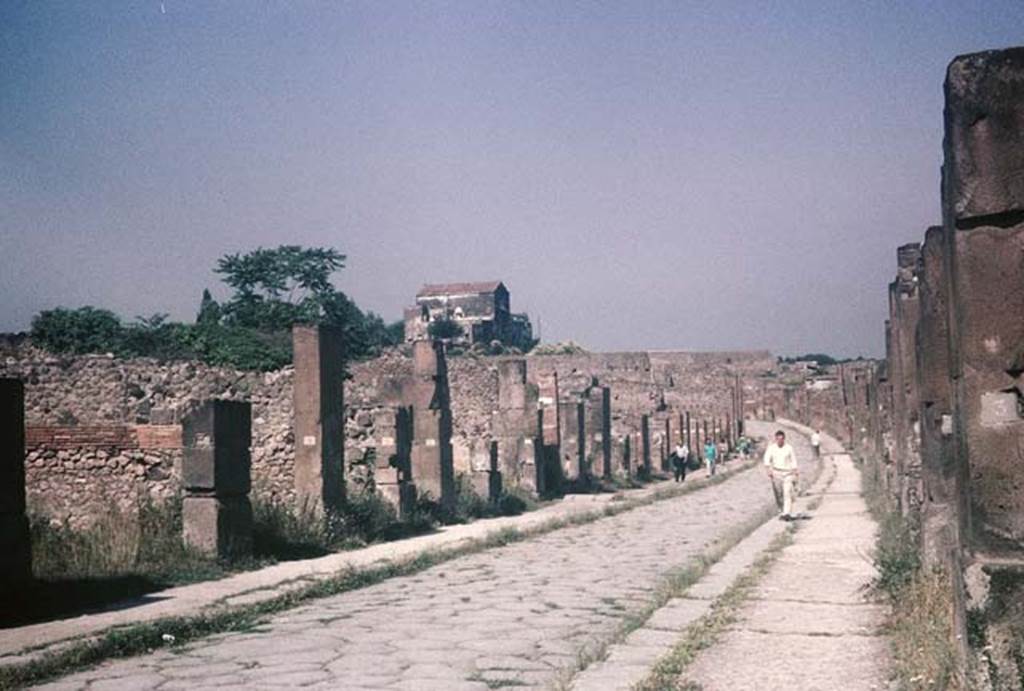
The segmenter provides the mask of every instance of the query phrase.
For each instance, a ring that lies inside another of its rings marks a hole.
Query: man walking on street
[[[786,442],[785,433],[780,429],[775,435],[775,442],[769,444],[764,455],[764,465],[770,478],[777,505],[781,512],[780,519],[786,521],[791,520],[794,495],[796,491],[796,483],[799,476],[799,470],[793,447]]]
[[[810,441],[812,448],[814,456],[816,459],[820,457],[820,447],[821,439],[819,430],[815,430],[810,437]]]

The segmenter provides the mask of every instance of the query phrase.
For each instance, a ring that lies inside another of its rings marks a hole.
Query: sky
[[[918,1],[500,2],[122,1],[2,0],[0,4],[0,331],[24,330],[42,309],[90,305],[112,309],[126,319],[157,313],[193,320],[203,288],[228,296],[213,269],[219,256],[282,244],[335,247],[349,257],[334,282],[362,307],[395,321],[424,282],[504,280],[516,311],[528,311],[544,341],[573,340],[593,350],[766,348],[780,354],[882,355],[887,284],[895,273],[897,245],[922,239],[926,227],[939,221],[943,72],[954,55],[1024,43],[1023,0]]]

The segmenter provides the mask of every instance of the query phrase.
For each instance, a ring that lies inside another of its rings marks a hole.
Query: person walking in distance
[[[810,438],[810,442],[814,456],[816,459],[820,457],[820,447],[821,439],[819,430],[815,430],[812,434]]]
[[[675,480],[677,482],[681,482],[685,480],[686,471],[686,467],[688,463],[689,449],[684,443],[677,444],[672,454],[672,458]]]
[[[708,477],[714,476],[715,472],[716,461],[718,455],[717,446],[711,438],[707,438],[705,441],[703,453],[705,462],[707,469]]]
[[[786,435],[781,429],[775,433],[775,441],[769,444],[764,455],[764,465],[771,481],[773,490],[777,505],[781,512],[780,519],[787,521],[792,519],[792,509],[796,485],[799,475],[799,469],[793,448],[786,440]]]

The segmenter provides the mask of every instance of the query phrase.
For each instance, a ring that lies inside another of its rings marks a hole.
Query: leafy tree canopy
[[[92,307],[47,310],[33,318],[32,341],[54,352],[81,353],[112,353],[123,356],[147,356],[165,359],[199,359],[210,364],[262,370],[276,369],[291,362],[290,327],[296,323],[322,323],[340,327],[349,359],[371,357],[385,347],[403,342],[403,322],[389,324],[372,312],[363,313],[356,304],[330,282],[331,275],[344,266],[345,256],[332,249],[288,245],[221,257],[215,270],[235,292],[227,302],[220,304],[204,289],[195,324],[169,322],[165,313],[138,319],[125,325],[113,312]]]

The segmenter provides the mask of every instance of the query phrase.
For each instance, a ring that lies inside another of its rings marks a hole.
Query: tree
[[[204,289],[199,310],[197,316],[196,323],[200,325],[220,324],[221,316],[221,308],[218,302],[213,299],[208,289]]]
[[[331,274],[344,266],[345,256],[331,248],[305,248],[293,245],[282,245],[275,249],[260,248],[246,254],[229,254],[219,259],[215,272],[222,275],[224,282],[235,290],[234,296],[223,306],[222,313],[226,323],[252,328],[274,330],[286,329],[299,322],[321,323],[330,308],[337,309],[337,292],[330,280]]]

